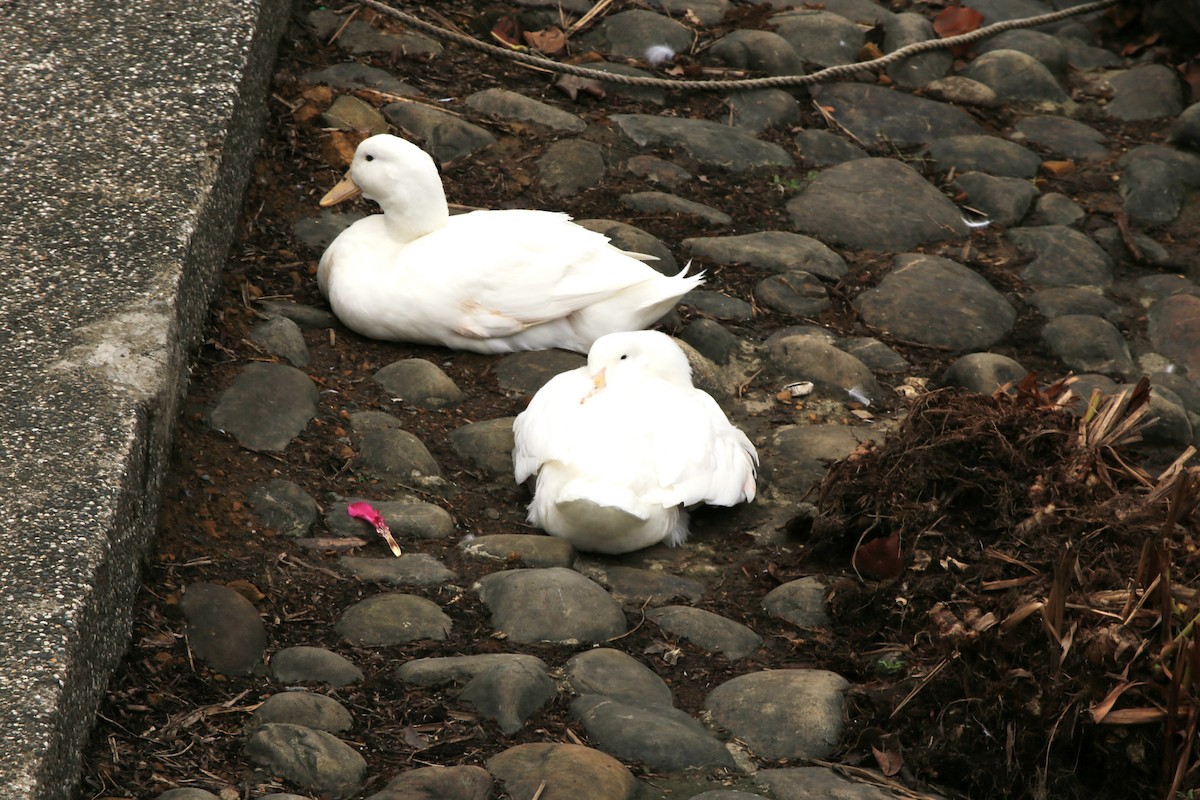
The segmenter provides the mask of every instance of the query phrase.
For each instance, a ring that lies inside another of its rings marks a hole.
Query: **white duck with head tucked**
[[[640,329],[654,323],[686,293],[702,283],[702,274],[665,276],[638,260],[648,258],[619,250],[605,236],[577,225],[564,213],[530,210],[486,210],[450,217],[439,173],[431,157],[415,144],[388,134],[369,137],[359,145],[346,178],[320,200],[325,207],[360,194],[378,203],[384,213],[359,220],[336,237],[319,260],[318,285],[336,315],[349,328],[369,338],[445,345],[452,348],[488,353],[559,347],[585,353],[596,339],[607,333]]]
[[[579,549],[605,553],[624,553],[665,541],[674,547],[688,538],[688,507],[704,503],[728,507],[755,498],[757,451],[744,433],[732,425],[712,397],[693,386],[688,358],[668,335],[651,331],[606,334],[593,344],[586,366],[554,376],[536,394],[514,423],[514,472],[518,484],[536,475],[535,494],[529,506],[528,522],[569,541]]]

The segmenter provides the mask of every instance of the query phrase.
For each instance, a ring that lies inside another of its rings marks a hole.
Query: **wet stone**
[[[953,58],[947,50],[941,49],[914,55],[888,67],[887,75],[899,85],[908,88],[922,87],[945,76],[952,66]],[[912,13],[900,13],[884,23],[884,52],[889,54],[903,47],[919,42],[937,38],[930,21],[920,14]]]
[[[737,349],[738,339],[717,321],[706,318],[699,318],[686,326],[679,337],[707,358],[718,364],[728,364],[731,353]]]
[[[359,789],[366,778],[367,768],[365,761],[355,750],[331,734],[302,726],[283,723],[272,723],[263,726],[252,735],[245,748],[246,759],[275,775],[281,776],[305,788],[339,798],[349,796]]]
[[[274,694],[261,704],[251,716],[248,727],[253,730],[271,723],[284,723],[302,726],[335,734],[349,729],[354,723],[350,713],[342,704],[330,697],[303,691],[290,691]]]
[[[820,103],[838,108],[838,121],[858,140],[869,146],[879,144],[902,148],[923,145],[951,136],[979,134],[983,131],[967,112],[939,102],[867,84],[857,83],[835,83],[820,87],[819,93],[814,91]]]
[[[850,684],[842,676],[825,670],[782,669],[752,673],[734,678],[716,687],[708,696],[704,706],[712,715],[713,720],[732,735],[745,742],[754,754],[763,759],[799,758],[826,758],[837,745],[844,727],[845,702],[844,693]]]
[[[639,9],[621,12],[608,16],[590,33],[584,35],[581,41],[585,46],[594,47],[615,56],[635,58],[643,58],[648,47],[658,45],[666,45],[676,52],[687,52],[690,48],[693,34],[686,26],[662,14]]]
[[[778,35],[788,42],[801,59],[823,67],[856,62],[865,38],[864,32],[854,22],[839,14],[816,10],[802,10],[775,15],[772,20]]]
[[[607,236],[613,245],[624,251],[653,257],[657,259],[645,262],[650,266],[661,273],[673,276],[680,271],[680,267],[670,248],[660,240],[647,232],[630,224],[613,220],[588,219],[576,221],[579,225]]]
[[[857,159],[870,157],[868,153],[860,147],[829,131],[815,130],[805,130],[797,133],[793,140],[806,165],[821,167],[829,166]]]
[[[699,163],[739,172],[758,167],[793,166],[792,158],[778,145],[761,141],[740,130],[705,120],[662,117],[640,114],[614,114],[609,117],[626,136],[642,147],[655,146],[680,147]]]
[[[180,607],[187,622],[188,645],[194,654],[216,671],[228,675],[248,675],[261,666],[267,641],[266,630],[257,610],[247,598],[232,589],[209,583],[193,583],[186,588],[180,602]]]
[[[424,639],[444,640],[453,623],[435,603],[419,596],[396,593],[386,593],[365,599],[351,606],[344,611],[335,626],[337,633],[351,643],[369,646],[386,646]]]
[[[492,370],[501,388],[522,393],[531,396],[547,382],[557,374],[578,368],[586,364],[586,358],[581,355],[558,350],[546,350],[544,351],[526,351],[505,355],[495,363]]]
[[[396,78],[388,71],[356,62],[347,62],[303,74],[300,79],[310,83],[323,84],[342,89],[375,89],[391,94],[405,96],[420,95],[418,90]]]
[[[967,194],[966,205],[985,214],[991,222],[1006,228],[1016,225],[1024,218],[1038,193],[1036,188],[1030,181],[1017,178],[997,177],[980,172],[966,172],[956,178],[954,185]]]
[[[1014,139],[1020,137],[1062,158],[1085,160],[1100,160],[1108,157],[1109,151],[1105,145],[1106,137],[1099,131],[1079,121],[1057,116],[1031,116],[1016,123]]]
[[[1000,98],[1013,104],[1039,110],[1061,110],[1071,101],[1048,68],[1032,56],[1013,50],[998,50],[979,56],[969,65],[963,75],[991,87]]]
[[[582,132],[587,126],[586,122],[576,115],[518,93],[497,88],[493,88],[471,94],[465,99],[465,103],[472,108],[498,119],[532,123],[555,130],[576,133]]]
[[[805,492],[824,477],[828,463],[845,458],[859,446],[861,442],[872,440],[875,436],[869,429],[833,424],[816,424],[790,427],[777,431],[772,444],[778,456],[770,462],[764,462],[763,470],[769,477],[770,485],[781,490]]]
[[[657,674],[633,657],[620,650],[608,648],[596,648],[573,656],[564,665],[568,684],[577,695],[589,695],[604,696],[636,706],[673,706],[671,689]]]
[[[1086,218],[1086,212],[1075,202],[1065,195],[1055,192],[1051,192],[1041,196],[1036,200],[1033,221],[1040,225],[1072,225]]]
[[[836,280],[846,275],[849,270],[843,258],[830,248],[814,238],[785,231],[763,231],[750,234],[732,236],[687,238],[682,241],[683,247],[693,255],[728,264],[743,264],[782,273],[803,272]]]
[[[346,20],[344,16],[329,9],[319,9],[311,13],[304,19],[320,39],[328,40],[336,32],[341,32],[336,41],[338,48],[353,54],[383,53],[391,55],[432,57],[442,53],[442,47],[432,39],[414,34],[396,34],[383,31],[361,19]]]
[[[274,363],[256,362],[243,367],[231,386],[222,393],[210,415],[210,424],[214,429],[231,434],[242,445],[250,450],[281,451],[304,429],[315,414],[319,395],[316,386],[307,375],[293,367]]]
[[[1156,350],[1186,369],[1190,378],[1200,375],[1200,298],[1187,294],[1178,294],[1163,299],[1150,308],[1148,318],[1148,333],[1151,343]]]
[[[1015,143],[993,136],[973,135],[950,137],[933,142],[928,148],[928,155],[937,162],[939,169],[946,172],[953,170],[959,173],[977,171],[1002,177],[1030,179],[1036,175],[1042,160],[1036,153]]]
[[[876,399],[882,396],[881,391],[871,370],[858,359],[816,336],[808,335],[784,335],[768,342],[770,362],[781,375],[788,380],[806,380],[814,382],[823,396],[831,396],[839,400],[848,399],[848,392],[852,389]]]
[[[621,195],[620,200],[623,205],[633,210],[653,214],[665,214],[679,216],[689,216],[699,218],[712,225],[726,225],[732,222],[732,218],[723,212],[706,205],[685,199],[666,193],[654,191],[648,191]]]
[[[346,510],[349,504],[361,501],[369,502],[384,518],[396,539],[402,543],[405,538],[434,539],[447,538],[455,532],[454,520],[446,510],[435,504],[411,500],[389,500],[381,501],[362,498],[350,498],[331,505],[331,511],[325,516],[325,524],[335,536],[354,537],[376,536],[370,524],[360,519],[350,517]]]
[[[626,163],[627,169],[633,174],[669,188],[678,188],[694,180],[694,176],[685,169],[669,161],[653,156],[640,154],[632,157]]]
[[[1130,374],[1134,366],[1128,345],[1116,327],[1101,317],[1085,315],[1066,315],[1055,318],[1042,328],[1042,336],[1052,353],[1071,369],[1080,372],[1116,373],[1122,375]]]
[[[597,750],[579,745],[548,743],[530,743],[510,748],[492,757],[486,763],[488,771],[501,782],[510,797],[532,797],[541,790],[545,800],[565,800],[585,797],[589,800],[633,800],[639,786],[633,775],[618,760]]]
[[[871,158],[847,162],[822,171],[797,195],[786,204],[797,230],[820,237],[825,241],[858,248],[882,250],[905,250],[923,242],[941,241],[966,234],[966,226],[956,206],[912,168],[895,160],[880,158]]]
[[[782,584],[763,597],[763,607],[771,614],[800,627],[814,627],[827,625],[830,620],[825,600],[826,588],[820,580],[811,575]]]
[[[249,335],[250,340],[262,346],[268,353],[285,359],[295,367],[305,367],[309,362],[309,352],[299,325],[292,320],[284,317],[276,317],[254,326]]]
[[[576,550],[567,540],[553,536],[534,534],[492,534],[465,540],[461,545],[463,552],[472,556],[499,561],[508,561],[512,559],[527,567],[572,567],[576,558]]]
[[[341,95],[336,98],[333,103],[322,115],[322,121],[328,127],[345,131],[362,131],[372,135],[388,132],[389,128],[385,119],[374,107],[352,95]]]
[[[815,317],[822,311],[832,305],[828,293],[823,283],[814,276],[800,271],[787,274],[771,276],[760,281],[754,288],[754,297],[760,305],[771,310],[797,317]]]
[[[798,122],[800,118],[797,102],[790,94],[781,89],[763,89],[754,91],[732,93],[729,100],[734,126],[752,133],[760,133],[767,130],[786,127]]]
[[[255,488],[249,497],[251,508],[263,524],[284,536],[295,538],[308,536],[318,517],[318,508],[314,499],[295,483],[282,479],[274,479]]]
[[[340,233],[354,223],[368,215],[358,212],[342,212],[327,208],[314,215],[296,220],[293,224],[292,232],[298,242],[317,251],[324,251]],[[313,317],[311,323],[296,316],[274,308],[284,309],[299,305],[288,301],[271,300],[259,301],[259,305],[270,312],[291,318],[303,327],[329,328],[335,326],[336,320],[332,312],[325,309],[314,309],[304,312]],[[317,311],[322,312],[321,316],[313,315]]]
[[[547,642],[568,644],[604,641],[627,631],[627,622],[619,604],[597,584],[574,571],[559,567],[539,569],[520,569],[497,572],[482,577],[477,585],[481,600],[489,610],[493,627],[506,633],[513,641],[526,643]]]
[[[509,661],[496,664],[474,676],[464,687],[458,698],[471,704],[486,718],[495,721],[502,732],[510,735],[521,729],[528,718],[558,694],[555,684],[548,676],[545,669],[523,661]]]
[[[511,481],[513,468],[512,453],[514,442],[512,425],[515,417],[504,417],[485,421],[468,423],[452,431],[449,436],[451,445],[456,453],[486,475],[493,477],[506,477]]]
[[[406,553],[402,556],[381,558],[345,556],[338,559],[337,565],[339,570],[362,580],[397,586],[435,586],[444,584],[457,580],[457,575],[436,558],[424,553]]]
[[[1062,77],[1066,76],[1068,61],[1067,50],[1060,37],[1029,29],[1017,29],[1004,31],[977,44],[976,51],[978,55],[997,50],[1015,50],[1026,54],[1037,60],[1056,76]]]
[[[1042,287],[1084,286],[1106,287],[1112,283],[1113,264],[1111,259],[1100,246],[1084,234],[1064,226],[1048,226],[1016,228],[1007,232],[1006,237],[1015,244],[1021,253],[1034,258],[1020,273],[1022,278],[1031,284]]]
[[[372,380],[394,399],[424,408],[436,409],[458,404],[465,398],[465,394],[441,368],[429,361],[417,358],[407,358],[390,364],[375,372]]]
[[[269,665],[269,672],[275,680],[285,683],[306,682],[321,682],[337,687],[350,685],[364,680],[364,674],[359,668],[343,656],[320,647],[304,646],[297,646],[281,650],[272,656]]]
[[[722,36],[706,52],[707,56],[722,65],[759,72],[774,76],[804,75],[803,63],[791,41],[778,33],[763,30],[739,29]],[[780,16],[773,19],[777,24],[784,17]]]
[[[367,797],[366,800],[489,800],[493,795],[494,782],[490,774],[483,768],[471,765],[453,766],[434,765],[407,771],[394,778],[380,791]]]
[[[722,654],[731,661],[744,658],[754,653],[762,644],[761,637],[745,625],[707,611],[687,606],[662,606],[647,610],[646,617],[673,635],[683,637],[698,647],[709,652]]]
[[[900,338],[936,346],[959,349],[986,348],[1010,332],[1016,318],[1016,311],[1000,293],[974,271],[947,259],[923,254],[904,254],[895,257],[894,267],[877,287],[864,291],[853,302],[868,325],[888,331]]]
[[[596,185],[604,178],[606,166],[599,146],[592,142],[579,139],[566,139],[553,142],[537,162],[539,180],[560,196],[570,196]]]
[[[1084,288],[1063,287],[1040,290],[1027,298],[1028,302],[1037,308],[1040,314],[1047,319],[1073,314],[1083,314],[1101,317],[1111,322],[1119,320],[1124,314],[1122,308],[1099,292]]]
[[[1006,384],[1016,384],[1027,374],[1027,370],[1013,359],[1004,355],[982,352],[969,354],[956,359],[942,376],[941,383],[950,386],[958,386],[980,394],[991,395],[1000,387]]]
[[[359,463],[365,469],[383,476],[406,480],[414,478],[434,477],[441,476],[440,468],[424,444],[412,433],[396,428],[370,428],[359,433]]]
[[[736,322],[750,321],[753,317],[753,309],[746,301],[717,292],[701,289],[696,289],[689,292],[680,300],[680,304],[694,309],[700,313],[717,320]]]
[[[794,800],[815,800],[829,798],[840,800],[893,800],[894,794],[873,784],[846,780],[830,769],[822,767],[794,767],[792,768],[766,769],[755,772],[755,781],[770,790],[773,797]]]
[[[679,771],[688,769],[717,767],[732,768],[734,764],[731,754],[700,723],[684,712],[667,706],[644,706],[598,695],[584,695],[573,700],[571,708],[572,716],[582,722],[590,740],[601,750],[625,761],[639,762],[654,770]]]
[[[623,606],[630,609],[662,605],[676,599],[698,602],[704,593],[704,584],[696,579],[658,571],[626,566],[604,566],[597,578]]]
[[[395,676],[402,683],[425,687],[468,683],[480,675],[500,665],[509,664],[522,664],[532,669],[546,672],[547,666],[542,660],[530,655],[502,653],[468,656],[441,657],[414,659],[403,664],[396,669]]]
[[[423,105],[412,103],[392,103],[383,107],[382,112],[389,122],[425,142],[432,156],[444,164],[451,162],[495,143],[495,137],[486,130],[453,115]]]
[[[1109,75],[1105,81],[1112,91],[1112,99],[1103,107],[1106,114],[1124,121],[1138,121],[1177,116],[1184,109],[1182,88],[1177,73],[1162,64],[1149,64]]]

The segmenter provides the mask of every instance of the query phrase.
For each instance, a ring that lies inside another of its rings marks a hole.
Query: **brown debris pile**
[[[820,487],[818,505],[822,521],[811,541],[812,558],[833,557],[853,569],[830,593],[837,633],[857,641],[857,689],[850,695],[852,739],[842,758],[915,783],[964,787],[974,796],[1004,798],[1133,797],[1148,785],[1162,785],[1164,796],[1200,782],[1195,772],[1196,722],[1193,681],[1200,680],[1200,646],[1187,622],[1197,615],[1196,593],[1181,584],[1195,575],[1200,470],[1184,470],[1191,448],[1155,478],[1134,464],[1132,450],[1149,412],[1149,384],[1105,400],[1094,397],[1070,410],[1069,380],[1040,389],[1031,375],[1015,391],[988,397],[947,389],[917,399],[899,429],[882,444],[864,446],[831,469]]]

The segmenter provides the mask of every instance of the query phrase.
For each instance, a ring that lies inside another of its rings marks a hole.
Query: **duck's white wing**
[[[652,379],[620,391],[611,386],[595,392],[584,369],[559,375],[540,390],[514,425],[514,466],[518,482],[525,480],[547,462],[556,461],[569,466],[578,473],[625,485],[643,501],[669,507],[705,503],[730,506],[754,498],[757,455],[746,435],[730,424],[716,402],[704,392]]]
[[[550,461],[570,461],[573,453],[581,452],[588,444],[580,441],[586,434],[584,427],[588,422],[586,404],[579,403],[594,387],[585,370],[581,368],[558,374],[537,391],[527,407],[514,421],[514,443],[513,456],[515,480],[519,484],[538,472],[542,465]]]
[[[456,296],[458,316],[452,327],[462,335],[483,338],[510,336],[532,326],[569,315],[640,282],[660,277],[650,268],[612,246],[607,237],[571,223],[568,215],[550,212],[515,210],[475,212],[452,218],[449,226],[408,244],[403,255],[406,262],[444,264],[444,271],[427,276],[430,283],[441,281],[441,289]]]

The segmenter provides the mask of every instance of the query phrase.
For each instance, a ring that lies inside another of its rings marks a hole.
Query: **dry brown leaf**
[[[984,21],[983,14],[967,6],[951,6],[944,9],[935,16],[933,22],[933,27],[936,33],[943,39],[968,33],[978,29]],[[952,55],[959,58],[968,51],[971,45],[957,45],[949,48]]]
[[[556,27],[551,27],[540,31],[525,32],[522,37],[530,47],[548,56],[558,55],[566,49],[567,38],[563,31]]]
[[[904,765],[903,759],[899,752],[891,750],[883,750],[871,745],[870,748],[881,771],[887,777],[892,777],[898,774]]]
[[[599,99],[603,99],[606,93],[602,83],[594,79],[586,79],[578,76],[568,75],[561,75],[555,82],[555,87],[564,93],[572,100],[576,100],[579,92],[587,93]]]
[[[327,139],[322,142],[321,153],[323,160],[330,165],[338,169],[347,169],[352,161],[358,144],[365,138],[362,133],[339,131],[332,131]]]
[[[497,19],[490,33],[493,38],[501,44],[514,50],[523,50],[528,49],[520,43],[522,37],[519,24],[513,16],[505,15]]]
[[[894,531],[889,537],[874,539],[859,546],[856,550],[852,559],[852,565],[861,573],[880,579],[888,579],[898,577],[903,571],[903,563],[900,556],[900,539],[898,531]]]
[[[248,599],[252,602],[256,602],[265,598],[266,595],[261,592],[253,583],[243,579],[237,579],[226,584],[227,588],[232,589]]]
[[[1054,176],[1063,176],[1073,173],[1077,168],[1075,161],[1065,160],[1046,160],[1041,165],[1042,170]]]

